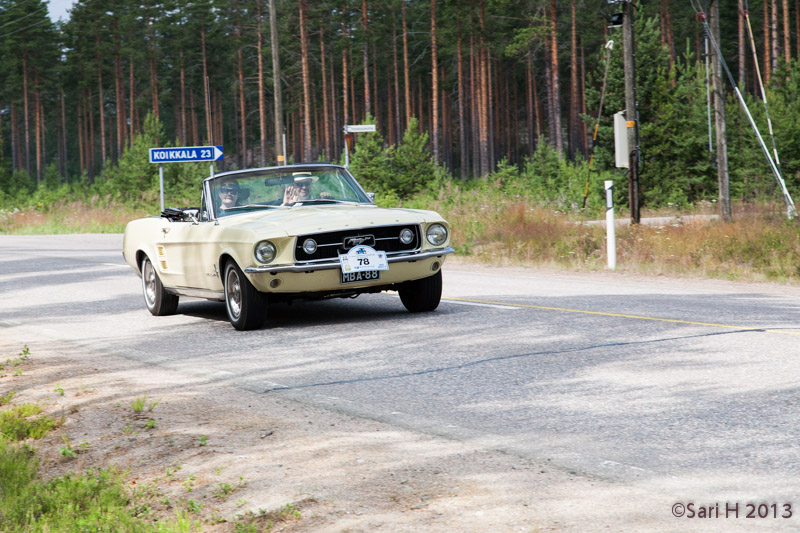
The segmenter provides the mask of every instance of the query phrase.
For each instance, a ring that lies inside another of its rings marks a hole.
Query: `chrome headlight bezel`
[[[435,223],[428,226],[426,233],[426,238],[429,243],[434,246],[442,246],[447,242],[448,236],[448,231],[446,226],[440,223]]]
[[[267,264],[273,261],[277,254],[277,248],[271,241],[265,240],[257,243],[254,248],[254,258],[260,263]]]

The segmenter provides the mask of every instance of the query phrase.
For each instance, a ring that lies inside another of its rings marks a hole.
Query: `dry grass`
[[[22,209],[0,210],[0,234],[57,234],[80,233],[121,233],[128,221],[151,214],[142,209],[136,209],[105,198],[94,197],[87,202],[61,200],[47,206],[39,205]]]
[[[739,206],[732,222],[713,220],[684,221],[678,218],[660,225],[640,225],[617,228],[617,270],[654,274],[664,274],[800,284],[800,220],[788,221],[783,213],[770,206]],[[499,216],[489,221],[472,251],[477,258],[489,262],[534,264],[560,268],[597,270],[607,268],[605,224],[590,225],[566,215],[553,213],[540,208],[532,208],[520,201],[505,206]]]
[[[642,212],[643,219],[655,217],[672,217],[658,225],[643,224],[617,228],[617,270],[633,272],[790,283],[800,283],[800,220],[787,221],[783,204],[742,204],[734,206],[734,221],[727,223],[707,217],[693,220],[686,215],[713,215],[716,211],[714,204],[706,203],[688,213],[663,208],[657,212]],[[490,185],[482,190],[461,191],[457,186],[445,187],[425,205],[413,205],[437,210],[449,221],[454,230],[453,245],[459,253],[493,264],[521,264],[580,270],[598,270],[607,268],[605,223],[591,224],[584,214],[558,212],[521,196],[508,194]],[[617,221],[625,220],[627,213],[617,213]]]
[[[800,284],[800,220],[787,221],[782,205],[735,205],[733,221],[728,223],[717,220],[688,221],[679,219],[660,225],[642,225],[617,228],[617,269],[623,271]],[[518,196],[509,195],[497,190],[459,190],[456,185],[442,189],[437,197],[416,201],[413,206],[437,210],[450,222],[454,233],[453,244],[457,252],[492,264],[521,264],[580,270],[599,270],[607,268],[605,224],[588,224],[577,215],[554,212]],[[47,207],[41,206],[10,212],[0,211],[0,234],[121,233],[129,220],[154,214],[153,210],[136,209],[107,199],[94,198],[88,202],[58,202]],[[655,216],[684,216],[690,213],[662,211],[656,213],[643,213],[643,218]],[[711,205],[698,207],[697,212],[704,214],[712,212]]]

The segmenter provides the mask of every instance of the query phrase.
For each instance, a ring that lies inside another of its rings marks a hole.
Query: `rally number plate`
[[[374,281],[380,279],[380,270],[388,270],[388,263],[386,253],[367,246],[355,246],[345,254],[340,254],[339,257],[341,269],[341,284]]]

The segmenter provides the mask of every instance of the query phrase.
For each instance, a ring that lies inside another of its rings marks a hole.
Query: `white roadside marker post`
[[[613,197],[613,181],[609,180],[604,181],[606,196],[606,215],[607,237],[607,245],[608,267],[611,271],[616,269],[616,253],[615,230],[614,216]]]

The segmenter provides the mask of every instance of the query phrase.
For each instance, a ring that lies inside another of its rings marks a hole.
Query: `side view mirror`
[[[366,193],[369,199],[372,203],[375,203],[375,193],[373,192],[368,192]]]

